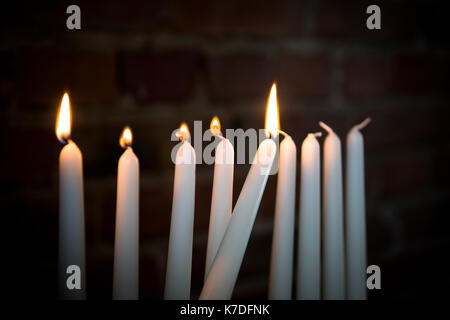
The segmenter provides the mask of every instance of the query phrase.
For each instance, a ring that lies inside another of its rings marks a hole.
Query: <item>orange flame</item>
[[[273,83],[268,100],[266,112],[265,127],[265,133],[268,138],[271,134],[274,138],[278,135],[280,127],[279,121],[279,117],[277,97],[277,90],[276,85],[277,84]]]
[[[123,148],[131,147],[133,138],[131,128],[130,130],[129,126],[126,126],[123,130],[123,131],[119,140],[120,146]]]
[[[56,135],[59,141],[66,144],[68,139],[69,141],[71,134],[71,118],[70,103],[68,93],[64,93],[61,103],[59,112],[57,118],[55,132],[56,130]]]
[[[221,131],[221,125],[218,117],[216,116],[214,116],[212,120],[211,119],[210,128],[211,132],[215,135],[220,135]]]
[[[180,127],[176,133],[176,136],[181,140],[185,140],[189,139],[190,135],[189,130],[187,124],[183,122],[180,126]]]

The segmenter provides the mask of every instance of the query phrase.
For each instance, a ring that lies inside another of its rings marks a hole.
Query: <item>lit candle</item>
[[[211,206],[208,239],[206,260],[205,269],[205,281],[206,279],[226,229],[231,216],[232,208],[233,177],[234,163],[234,150],[232,145],[229,140],[221,136],[220,127],[220,122],[218,118],[214,117],[211,122],[210,128],[212,133],[221,139],[215,150],[215,160],[214,175]]]
[[[174,186],[172,209],[169,243],[164,297],[167,299],[174,299],[185,300],[190,299],[191,269],[192,259],[193,226],[194,220],[195,184],[195,165],[196,161],[194,148],[190,144],[189,139],[190,135],[186,124],[182,124],[177,134],[178,138],[182,141],[176,155]]]
[[[276,143],[271,139],[265,139],[259,146],[252,163],[250,170],[234,208],[233,212],[223,238],[200,295],[200,299],[230,299],[235,285],[256,216],[276,152]],[[275,122],[271,121],[270,127],[266,127],[268,134],[278,132],[278,126],[273,126]],[[278,116],[271,113],[269,116],[273,117]],[[273,106],[270,110],[277,111]]]
[[[299,219],[297,267],[297,299],[312,300],[316,300],[320,299],[321,277],[321,248],[320,187],[320,147],[316,137],[321,136],[321,133],[311,133],[303,140],[301,151],[301,177]]]
[[[60,198],[59,205],[59,286],[60,297],[64,299],[85,299],[85,250],[84,217],[83,180],[82,155],[78,147],[71,139],[71,121],[70,104],[68,94],[65,93],[62,100],[56,127],[56,135],[59,140],[66,145],[62,148],[59,158],[59,194]],[[73,283],[69,277],[71,273],[69,266],[73,266],[80,271],[79,277],[74,273]]]
[[[342,174],[341,151],[341,145],[339,137],[335,134],[331,128],[322,122],[319,123],[328,133],[324,143],[324,166],[323,170],[324,174],[323,225],[323,238],[324,242],[323,247],[324,252],[323,256],[324,260],[324,299],[345,299],[345,269],[344,246],[344,229],[343,206]]]
[[[119,160],[118,167],[117,190],[116,217],[115,243],[114,264],[113,291],[113,299],[125,300],[133,300],[138,299],[139,257],[139,161],[132,148],[132,133],[129,127],[125,127],[120,139],[120,144],[125,150]]]
[[[271,262],[269,284],[269,299],[292,299],[293,260],[294,240],[295,206],[296,172],[296,147],[294,142],[290,136],[280,130],[285,137],[280,145],[279,163],[276,198],[274,225],[271,256]],[[273,84],[269,99],[273,99],[272,105],[277,106],[276,89],[276,85]]]
[[[366,275],[367,262],[366,249],[366,225],[364,169],[364,144],[363,137],[360,131],[370,122],[370,118],[368,118],[360,124],[353,127],[349,132],[347,136],[346,178],[346,239],[347,269],[348,298],[354,300],[363,300],[367,299]]]

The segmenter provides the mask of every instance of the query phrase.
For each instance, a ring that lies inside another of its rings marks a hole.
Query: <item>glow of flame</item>
[[[187,124],[183,122],[180,126],[180,127],[176,133],[176,136],[181,140],[185,140],[189,139],[190,135],[189,130]]]
[[[221,125],[218,117],[216,116],[214,116],[212,120],[211,119],[210,128],[211,132],[215,135],[220,135],[221,131]]]
[[[131,146],[133,138],[131,129],[127,126],[123,129],[123,131],[119,140],[120,146],[125,149],[126,148]]]
[[[68,139],[69,141],[71,134],[71,118],[70,103],[68,94],[64,93],[61,103],[60,109],[57,117],[56,124],[56,135],[59,141],[66,144]]]
[[[268,138],[271,134],[274,138],[278,135],[280,127],[279,122],[279,117],[277,97],[277,91],[275,82],[272,86],[268,100],[266,112],[265,125],[265,133]]]

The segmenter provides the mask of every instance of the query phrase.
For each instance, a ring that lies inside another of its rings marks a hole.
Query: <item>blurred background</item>
[[[450,279],[446,262],[450,247],[450,172],[450,144],[448,139],[450,47],[446,20],[450,9],[447,1],[382,1],[280,0],[276,1],[234,0],[157,1],[143,0],[113,1],[73,1],[2,3],[0,58],[0,139],[2,147],[0,208],[4,219],[3,229],[13,232],[4,243],[12,256],[2,262],[10,271],[3,280],[13,284],[11,294],[20,297],[57,298],[58,190],[58,155],[62,146],[54,136],[55,120],[63,92],[69,90],[73,116],[72,136],[82,151],[84,163],[87,260],[87,294],[89,299],[111,299],[112,286],[117,161],[122,152],[118,141],[123,125],[130,125],[134,135],[134,148],[141,165],[140,206],[140,298],[159,299],[163,297],[171,208],[174,166],[170,159],[171,133],[184,120],[192,129],[194,120],[203,120],[205,131],[213,115],[218,115],[224,128],[263,128],[267,96],[273,81],[277,81],[281,127],[293,137],[298,149],[307,132],[319,131],[318,121],[323,121],[335,129],[344,143],[348,129],[370,115],[372,123],[365,129],[368,263],[380,265],[382,290],[369,292],[370,299],[431,298],[447,296]],[[276,183],[275,175],[268,182],[235,289],[233,298],[266,298],[267,294]],[[203,282],[213,171],[213,166],[197,165],[196,202],[192,278],[192,298],[198,298]],[[81,30],[68,31],[66,9],[72,3],[81,7]],[[372,3],[381,7],[381,30],[368,30],[366,9]],[[234,202],[238,196],[248,170],[248,164],[235,167]]]

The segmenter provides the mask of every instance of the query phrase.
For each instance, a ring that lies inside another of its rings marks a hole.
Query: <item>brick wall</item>
[[[42,297],[56,297],[56,269],[58,206],[57,160],[61,147],[54,134],[55,117],[63,91],[69,89],[73,110],[73,136],[84,155],[88,298],[111,298],[117,160],[122,152],[117,140],[124,125],[131,125],[135,139],[135,150],[141,165],[140,237],[141,241],[140,294],[142,298],[162,298],[168,241],[174,166],[170,161],[170,133],[184,120],[192,127],[194,119],[207,122],[217,114],[225,128],[257,128],[263,126],[266,99],[273,79],[278,83],[281,126],[295,138],[298,147],[307,133],[318,129],[319,119],[331,125],[343,140],[350,127],[370,115],[374,121],[364,131],[366,146],[368,252],[369,264],[381,265],[383,291],[369,294],[371,298],[397,298],[428,297],[445,293],[450,282],[443,261],[449,250],[450,145],[448,140],[450,47],[445,27],[448,4],[444,1],[375,1],[382,10],[382,30],[370,31],[365,27],[365,10],[370,3],[365,1],[304,0],[256,1],[182,0],[158,1],[129,0],[125,3],[118,1],[33,2],[4,8],[0,61],[0,136],[3,152],[0,162],[2,185],[0,200],[3,215],[18,226],[8,243],[13,255],[6,262],[13,270],[11,279],[18,295],[36,296],[36,289],[30,289],[30,278]],[[270,177],[235,290],[235,298],[265,298],[267,290],[276,177]],[[197,174],[192,296],[197,298],[202,287],[213,170],[212,166],[198,165]],[[81,5],[82,30],[67,31],[65,8],[73,2]],[[235,171],[235,201],[249,168],[240,164]]]

